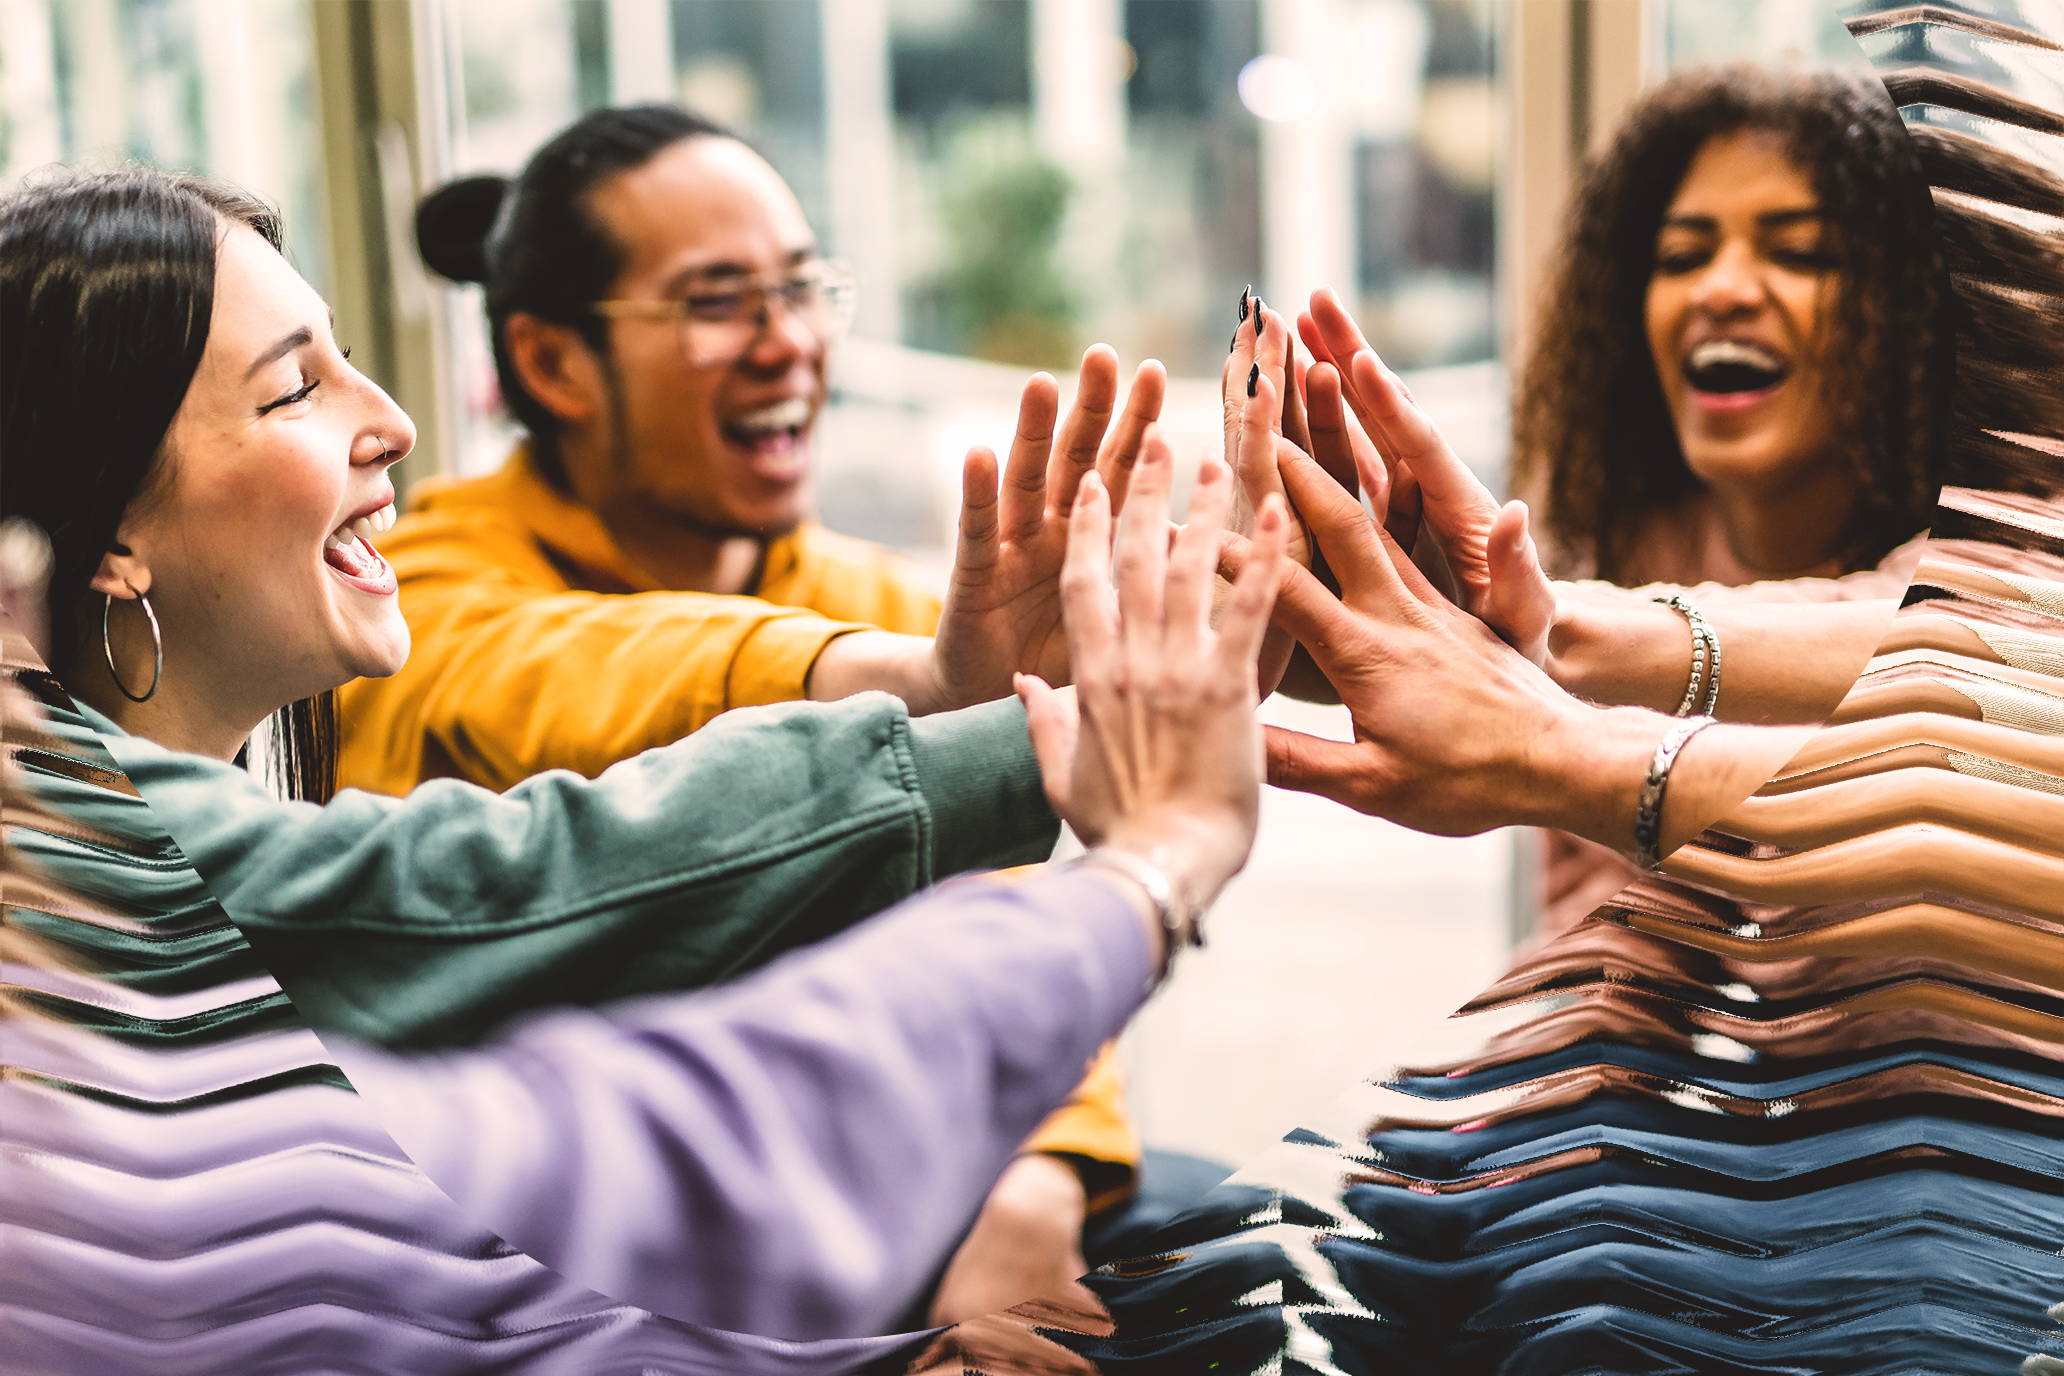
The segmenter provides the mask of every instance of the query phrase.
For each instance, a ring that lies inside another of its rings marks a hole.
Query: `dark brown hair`
[[[88,586],[131,503],[147,499],[166,471],[165,436],[203,356],[212,312],[217,248],[225,222],[246,225],[278,250],[282,239],[276,212],[263,201],[231,186],[187,175],[134,169],[65,174],[30,185],[0,201],[0,519],[21,516],[47,532],[52,548],[49,626],[52,668],[61,675],[76,672],[80,628],[92,600]],[[335,789],[336,732],[333,699],[327,694],[284,707],[273,722],[275,781],[291,796],[324,801]]]
[[[1946,471],[1945,444],[1956,368],[1954,312],[1922,164],[1883,85],[1869,78],[1835,73],[1777,74],[1736,67],[1676,74],[1637,102],[1610,145],[1585,168],[1514,407],[1514,489],[1544,495],[1552,558],[1563,570],[1587,564],[1601,578],[1620,579],[1646,524],[1700,490],[1687,466],[1656,373],[1643,319],[1661,220],[1696,153],[1716,136],[1751,130],[1773,133],[1811,179],[1827,222],[1839,285],[1821,355],[1838,433],[1849,441],[1844,457],[1858,480],[1858,501],[1838,546],[1847,569],[1867,568],[1925,526]]]

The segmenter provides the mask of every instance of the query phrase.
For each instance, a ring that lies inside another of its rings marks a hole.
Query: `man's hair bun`
[[[507,177],[485,175],[457,179],[435,190],[420,202],[415,215],[416,240],[421,257],[430,268],[452,281],[485,283],[489,270],[485,247],[511,183]]]

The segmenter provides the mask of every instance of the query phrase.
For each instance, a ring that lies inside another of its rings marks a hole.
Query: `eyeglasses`
[[[850,324],[856,302],[856,278],[841,264],[826,260],[770,275],[715,277],[703,280],[682,300],[607,300],[590,303],[592,313],[608,318],[677,321],[683,358],[691,367],[708,368],[728,365],[744,355],[769,327],[774,315],[771,303],[778,300],[783,311],[801,322],[821,345],[830,342]]]

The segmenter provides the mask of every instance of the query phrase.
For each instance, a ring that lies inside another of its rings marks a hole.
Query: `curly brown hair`
[[[1846,569],[1867,568],[1926,525],[1941,482],[1955,370],[1954,301],[1944,268],[1927,179],[1902,121],[1879,81],[1841,73],[1780,74],[1741,66],[1678,73],[1640,99],[1606,149],[1588,164],[1575,197],[1514,409],[1514,488],[1544,495],[1552,558],[1564,570],[1588,565],[1595,576],[1620,581],[1645,526],[1701,490],[1685,461],[1655,368],[1643,318],[1661,221],[1695,155],[1714,137],[1746,130],[1773,133],[1812,180],[1828,226],[1839,286],[1821,356],[1837,425],[1858,483],[1858,500],[1838,546]]]

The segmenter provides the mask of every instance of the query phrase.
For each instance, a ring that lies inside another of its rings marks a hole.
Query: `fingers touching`
[[[1445,601],[1382,528],[1372,520],[1359,503],[1328,476],[1310,457],[1286,452],[1280,467],[1289,497],[1306,520],[1328,566],[1340,582],[1344,602],[1367,612],[1385,607],[1402,608],[1412,603],[1435,605]]]
[[[1060,582],[1070,660],[1078,681],[1111,672],[1118,636],[1118,611],[1110,580],[1112,517],[1109,495],[1100,479],[1093,473],[1084,476],[1079,485],[1071,519]]]
[[[1240,414],[1240,426],[1234,451],[1240,491],[1249,512],[1257,512],[1267,496],[1285,492],[1278,472],[1276,428],[1280,415],[1274,383],[1264,374],[1256,379],[1255,391],[1245,402]]]
[[[1201,466],[1190,500],[1189,518],[1171,543],[1166,534],[1174,458],[1165,440],[1149,429],[1135,470],[1132,499],[1114,520],[1107,491],[1096,474],[1085,475],[1078,493],[1062,577],[1071,655],[1082,677],[1093,658],[1108,667],[1112,655],[1152,658],[1164,646],[1172,662],[1193,662],[1209,638],[1221,543],[1235,500],[1233,480],[1223,466],[1208,461]],[[1251,541],[1241,541],[1241,565],[1217,634],[1217,666],[1249,682],[1285,565],[1290,522],[1284,496],[1274,492],[1262,501]]]
[[[1226,675],[1241,674],[1253,693],[1256,664],[1269,626],[1278,589],[1286,569],[1294,568],[1286,553],[1290,522],[1284,499],[1272,496],[1266,500],[1257,514],[1246,568],[1241,570],[1225,608],[1219,630],[1218,672]],[[1214,546],[1219,530],[1209,531]]]
[[[1375,353],[1372,346],[1332,289],[1323,287],[1311,294],[1308,311],[1299,316],[1299,332],[1315,361],[1329,361],[1346,373],[1348,361],[1361,352]]]
[[[1280,430],[1284,437],[1309,453],[1312,444],[1305,398],[1305,386],[1310,362],[1298,357],[1286,326],[1286,372],[1284,398]]]
[[[1352,357],[1343,381],[1351,404],[1392,463],[1410,468],[1422,491],[1426,506],[1459,510],[1494,504],[1487,490],[1453,452],[1440,432],[1413,401],[1400,380],[1382,365],[1374,353],[1366,350]]]

